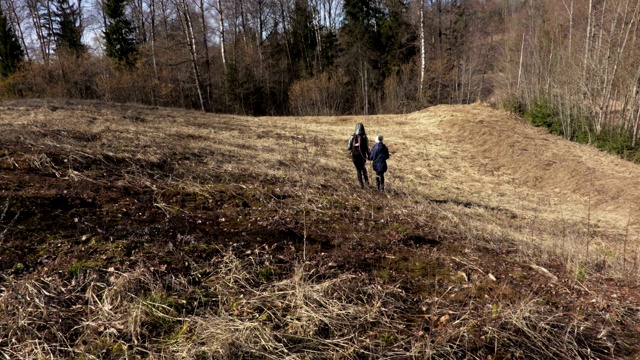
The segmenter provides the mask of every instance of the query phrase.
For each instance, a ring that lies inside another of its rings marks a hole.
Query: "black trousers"
[[[376,171],[376,188],[379,190],[384,191],[384,171]]]
[[[361,188],[364,188],[364,184],[368,185],[369,181],[367,172],[366,167],[366,161],[364,157],[358,154],[352,156],[352,159],[357,171],[357,178]]]

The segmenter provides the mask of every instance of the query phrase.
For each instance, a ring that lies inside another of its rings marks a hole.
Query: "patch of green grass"
[[[336,197],[326,195],[321,198],[322,202],[329,206],[329,207],[342,209],[345,206],[344,201]]]
[[[77,261],[71,264],[69,268],[68,273],[72,278],[75,278],[82,274],[83,270],[91,269],[96,267],[96,263],[91,261],[90,261],[80,260],[82,261]]]
[[[22,263],[18,263],[13,267],[13,271],[16,273],[20,273],[24,271],[25,269],[25,265]]]
[[[143,301],[144,307],[145,320],[143,325],[148,331],[153,338],[161,339],[165,339],[176,334],[180,321],[178,317],[180,305],[176,300],[161,293],[152,293]]]
[[[448,265],[444,263],[439,259],[435,257],[425,257],[410,251],[407,251],[396,258],[391,260],[387,265],[387,271],[392,271],[403,276],[408,279],[416,279],[425,280],[431,282],[437,278],[441,279],[447,277],[451,274],[451,270]]]
[[[594,250],[594,254],[597,254],[599,258],[600,257],[607,259],[613,259],[616,257],[616,253],[610,248],[605,246],[597,246]]]
[[[186,322],[179,327],[176,326],[174,329],[175,329],[174,333],[173,333],[165,339],[170,342],[175,342],[180,340],[187,336],[187,335],[189,328],[189,324],[190,323]]]
[[[271,267],[267,265],[265,265],[257,271],[257,278],[263,282],[267,282],[272,281],[275,279],[276,275],[276,270]]]
[[[582,282],[586,281],[587,279],[587,270],[585,266],[581,264],[580,264],[576,272],[576,280]]]
[[[535,303],[539,306],[544,306],[548,305],[548,303],[547,299],[543,296],[535,301]]]
[[[110,340],[103,337],[101,337],[95,342],[90,343],[85,347],[85,351],[90,354],[98,355],[98,358],[105,359],[120,359],[127,358],[127,345],[123,343]],[[95,357],[91,357],[80,356],[75,359],[92,359]]]
[[[401,234],[409,234],[411,231],[408,227],[402,224],[397,223],[389,225],[389,229],[392,231]]]
[[[381,333],[378,339],[382,344],[388,346],[392,345],[398,342],[398,338],[396,335],[388,333]]]
[[[380,269],[382,270],[378,271],[378,277],[383,280],[385,281],[389,281],[391,277],[391,272],[390,270],[385,268],[386,269]]]
[[[502,309],[501,305],[497,304],[493,303],[495,304],[492,304],[492,319],[496,319],[498,318],[500,314]]]

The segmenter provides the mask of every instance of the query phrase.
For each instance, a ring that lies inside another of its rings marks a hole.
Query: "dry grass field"
[[[0,103],[0,359],[577,359],[631,359],[640,357],[640,295],[638,291],[640,239],[640,167],[589,147],[562,140],[511,115],[483,105],[439,106],[407,115],[257,118],[208,114],[174,109],[63,100],[28,100]],[[386,193],[358,188],[346,143],[357,122],[363,122],[371,139],[382,133],[391,152]]]

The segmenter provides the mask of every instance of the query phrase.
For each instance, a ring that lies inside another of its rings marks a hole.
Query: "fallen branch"
[[[551,273],[551,272],[544,268],[536,265],[534,264],[530,264],[530,267],[537,271],[538,272],[550,278],[554,281],[556,281],[558,280],[557,276]]]

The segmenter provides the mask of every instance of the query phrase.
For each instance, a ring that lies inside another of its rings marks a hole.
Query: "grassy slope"
[[[256,118],[214,115],[178,110],[84,102],[24,101],[3,104],[0,114],[0,353],[7,358],[51,357],[60,358],[368,358],[409,357],[613,358],[637,356],[639,349],[637,280],[639,168],[587,147],[566,142],[483,105],[435,107],[408,115],[358,117]],[[364,122],[370,135],[383,134],[391,151],[386,194],[356,188],[355,171],[343,147],[356,122]]]

